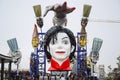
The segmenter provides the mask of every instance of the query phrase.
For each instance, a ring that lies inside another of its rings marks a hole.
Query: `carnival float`
[[[72,14],[76,8],[74,7],[69,7],[67,6],[67,2],[62,3],[64,4],[58,4],[46,6],[46,8],[45,12],[42,17],[42,6],[40,5],[34,5],[33,8],[35,15],[36,19],[36,23],[34,24],[34,28],[32,38],[32,45],[34,50],[31,54],[30,59],[30,74],[31,80],[37,80],[35,79],[45,80],[49,80],[50,77],[51,79],[52,80],[59,80],[63,75],[66,79],[67,77],[73,74],[79,79],[81,77],[83,77],[87,79],[88,77],[93,76],[94,70],[94,66],[97,62],[99,58],[99,51],[102,45],[103,40],[98,38],[94,38],[93,43],[92,50],[89,57],[88,55],[87,57],[87,34],[86,27],[88,23],[89,20],[88,19],[92,6],[87,4],[86,3],[83,7],[83,14],[80,24],[81,22],[81,27],[78,26],[79,29],[80,27],[80,31],[76,32],[75,36],[74,34],[67,26],[67,14]],[[53,25],[48,25],[52,27],[46,31],[42,31],[42,29],[44,25],[44,16],[50,16],[46,14],[51,11],[55,12],[52,20],[53,21]],[[38,27],[40,30],[40,32],[38,32]],[[49,66],[46,64],[50,64],[50,66]],[[49,67],[48,69],[46,68]]]

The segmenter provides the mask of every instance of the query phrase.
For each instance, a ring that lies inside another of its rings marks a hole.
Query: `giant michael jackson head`
[[[76,48],[76,42],[75,37],[72,31],[66,28],[59,26],[53,26],[55,27],[51,27],[46,33],[44,37],[44,50],[47,57],[50,61],[51,63],[51,68],[48,69],[51,70],[70,70],[72,69],[68,68],[70,66],[69,62],[70,64],[70,59],[71,61],[73,57],[74,59],[74,55]],[[57,66],[60,65],[60,67]],[[68,63],[68,67],[67,65]]]

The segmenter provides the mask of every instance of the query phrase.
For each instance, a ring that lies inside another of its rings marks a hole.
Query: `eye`
[[[64,43],[62,44],[66,44],[70,43],[66,40],[61,41]]]

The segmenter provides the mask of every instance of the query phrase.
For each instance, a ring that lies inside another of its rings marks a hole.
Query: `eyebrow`
[[[63,37],[62,39],[69,38],[67,37]]]

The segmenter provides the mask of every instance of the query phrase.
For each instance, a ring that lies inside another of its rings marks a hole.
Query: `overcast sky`
[[[13,38],[17,38],[19,48],[22,53],[22,59],[20,64],[20,68],[23,69],[29,69],[29,60],[31,52],[35,49],[32,48],[31,42],[34,25],[36,22],[36,20],[35,15],[33,10],[33,6],[36,5],[40,4],[42,8],[42,13],[44,13],[45,9],[46,6],[51,5],[58,3],[62,4],[65,0],[0,0],[0,53],[8,56],[9,48],[6,41],[9,39]],[[102,64],[104,64],[106,68],[106,72],[107,71],[107,67],[108,65],[112,65],[111,68],[117,67],[116,63],[119,62],[115,59],[119,56],[120,56],[120,31],[120,23],[100,22],[93,22],[89,21],[87,26],[86,29],[88,37],[88,42],[87,46],[88,56],[90,52],[91,51],[93,38],[96,37],[103,39],[103,43],[102,47],[100,51],[100,57],[98,62],[97,65]],[[83,9],[83,5],[86,4],[92,5],[92,9],[90,14],[89,19],[93,19],[110,20],[119,20],[120,22],[120,0],[66,0],[68,5],[68,7],[76,7],[76,10],[71,13],[67,15],[68,22],[67,24],[67,28],[71,29],[74,33],[76,36],[77,32],[79,32],[81,28],[80,21],[82,17]],[[44,19],[44,25],[42,30],[45,32],[51,27],[53,26],[52,21],[53,13],[51,10]]]

